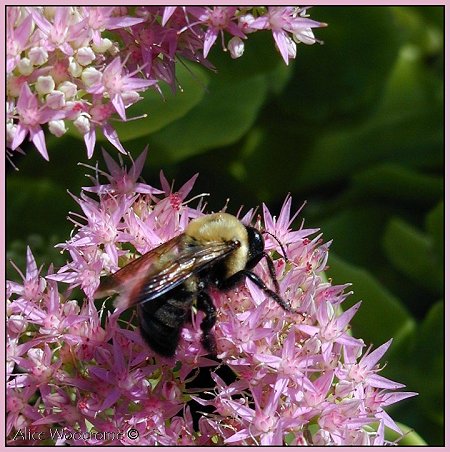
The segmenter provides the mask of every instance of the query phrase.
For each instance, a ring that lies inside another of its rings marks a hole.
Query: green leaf
[[[414,7],[399,7],[393,8],[393,12],[396,18],[402,37],[421,49],[422,52],[428,55],[432,55],[442,51],[443,43],[443,37],[444,9],[442,6],[432,7],[427,6],[423,7],[412,6]]]
[[[401,163],[410,167],[432,169],[441,168],[443,163],[443,135],[442,82],[434,73],[427,69],[420,57],[419,53],[409,46],[401,51],[385,85],[377,94],[380,99],[377,109],[364,123],[355,122],[345,127],[334,128],[330,127],[316,140],[311,149],[304,157],[296,175],[296,180],[306,189],[315,189],[321,186],[341,181],[350,175],[381,162]]]
[[[384,250],[389,260],[398,270],[421,286],[429,290],[438,295],[442,294],[443,288],[443,271],[440,260],[433,250],[430,238],[414,228],[399,218],[393,218],[388,224],[382,241]]]
[[[352,180],[354,188],[356,188],[360,194],[372,197],[378,197],[393,202],[400,201],[406,204],[410,204],[414,206],[435,204],[436,200],[443,196],[444,186],[442,177],[423,174],[411,169],[398,165],[390,163],[384,163],[355,174]]]
[[[432,245],[434,252],[436,252],[440,259],[443,264],[444,256],[444,205],[442,201],[437,204],[437,206],[426,216],[426,228],[432,239]]]
[[[397,298],[393,295],[370,274],[366,270],[348,263],[334,254],[330,254],[327,275],[333,279],[333,283],[340,284],[351,282],[353,294],[349,300],[353,303],[362,299],[362,304],[357,314],[350,323],[355,337],[361,337],[365,342],[380,345],[391,338],[395,338],[392,348],[396,348],[396,342],[400,343],[402,337],[414,329],[415,323],[412,317]]]
[[[160,131],[150,136],[150,148],[154,153],[153,163],[157,165],[162,162],[176,162],[211,148],[228,145],[240,139],[253,123],[266,96],[268,84],[266,76],[256,76],[236,83],[225,83],[221,81],[214,81],[211,85],[211,89],[201,102],[185,117],[171,124]]]
[[[411,356],[415,359],[410,377],[411,385],[419,394],[417,401],[420,405],[422,412],[426,413],[429,418],[441,425],[444,425],[444,402],[445,398],[444,389],[444,323],[445,315],[443,301],[434,304],[428,313],[424,321],[419,327],[415,337],[415,341]]]
[[[442,81],[439,76],[429,69],[424,63],[419,49],[415,46],[409,44],[403,46],[400,51],[397,59],[385,86],[384,91],[375,116],[380,119],[384,118],[386,114],[396,114],[400,116],[403,113],[407,113],[409,109],[425,108],[434,106],[442,101],[443,90]]]
[[[283,63],[280,62],[273,71],[267,73],[267,79],[269,83],[269,89],[276,95],[280,95],[286,87],[287,84],[292,77],[292,66],[287,66]]]
[[[220,43],[218,41],[208,56],[208,58],[217,70],[218,76],[229,83],[234,83],[242,80],[246,78],[252,78],[258,75],[263,75],[271,72],[277,69],[280,65],[286,67],[275,47],[274,39],[269,31],[262,31],[251,35],[245,42],[245,52],[239,59],[232,59],[229,52],[224,52]]]
[[[313,19],[330,24],[327,28],[315,28],[314,33],[317,38],[324,41],[324,45],[320,47],[299,45],[295,67],[295,74],[282,99],[284,105],[292,115],[307,123],[328,124],[332,121],[359,120],[362,114],[367,114],[378,99],[390,69],[395,60],[400,43],[398,33],[395,27],[395,17],[390,8],[368,7],[352,7],[338,8],[317,7],[311,12]]]
[[[333,252],[338,255],[349,263],[362,266],[371,270],[383,267],[385,262],[384,257],[380,252],[380,247],[377,239],[384,230],[388,213],[385,206],[362,203],[353,203],[353,207],[339,208],[337,214],[329,213],[330,209],[324,208],[324,211],[329,214],[325,218],[315,221],[320,225],[325,237],[333,237]]]
[[[386,440],[394,442],[400,446],[426,446],[427,444],[423,438],[416,432],[411,428],[403,424],[396,422],[397,425],[401,430],[405,436],[398,442],[398,433],[388,428],[385,429],[385,436]]]
[[[8,232],[8,240],[22,239],[33,233],[46,237],[53,234],[63,237],[69,236],[71,225],[67,220],[67,214],[73,206],[73,201],[64,188],[49,178],[35,179],[24,177],[19,173],[11,176],[8,180],[7,188],[8,212],[6,225]]]
[[[59,249],[55,248],[56,244],[66,240],[66,237],[62,238],[53,235],[48,238],[38,234],[33,234],[26,237],[25,240],[16,240],[8,242],[7,257],[7,262],[12,261],[20,269],[25,273],[26,265],[26,254],[27,246],[29,246],[39,267],[43,265],[45,270],[40,274],[45,274],[50,264],[53,263],[55,268],[60,268],[66,263],[66,256],[61,253]],[[13,265],[7,264],[6,269],[7,279],[15,281],[21,281],[20,277]]]

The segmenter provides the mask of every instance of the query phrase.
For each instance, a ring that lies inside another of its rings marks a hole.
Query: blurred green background
[[[276,50],[270,32],[250,35],[243,58],[234,61],[217,46],[211,57],[219,73],[188,65],[178,67],[178,80],[184,91],[173,95],[167,89],[165,103],[155,93],[146,93],[145,100],[129,110],[128,116],[150,113],[147,119],[117,126],[122,143],[135,158],[148,143],[149,153],[143,176],[148,183],[158,187],[160,168],[178,187],[198,171],[200,175],[193,194],[209,192],[208,209],[219,210],[229,197],[229,211],[234,214],[242,204],[248,209],[264,202],[277,213],[287,193],[292,193],[295,207],[308,200],[301,216],[305,218],[305,227],[320,227],[326,240],[333,239],[327,274],[336,284],[352,282],[354,294],[344,306],[363,300],[362,307],[352,323],[354,335],[377,347],[394,336],[383,375],[406,384],[408,389],[421,395],[400,403],[389,412],[394,419],[413,429],[430,445],[444,445],[443,338],[444,321],[443,298],[443,202],[444,186],[443,89],[443,7],[313,7],[311,17],[330,25],[315,32],[325,45],[299,46],[296,60],[286,67]],[[39,264],[53,262],[60,266],[65,260],[52,246],[67,239],[73,225],[67,221],[68,211],[79,209],[66,191],[79,195],[81,186],[90,184],[84,173],[93,173],[76,162],[88,163],[84,144],[75,134],[58,139],[48,135],[50,163],[45,162],[31,145],[24,147],[28,154],[13,160],[21,171],[7,170],[7,255],[24,269],[26,243],[30,244]],[[90,164],[105,167],[100,151],[101,144],[115,157],[117,153],[108,142],[100,140]],[[17,279],[15,271],[8,265],[8,278]],[[414,434],[404,441],[415,442]]]

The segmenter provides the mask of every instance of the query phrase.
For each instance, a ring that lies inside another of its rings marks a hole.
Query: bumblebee
[[[216,309],[208,292],[212,286],[221,291],[226,291],[241,284],[244,278],[248,278],[286,311],[295,312],[281,296],[272,260],[266,252],[263,236],[256,228],[243,225],[235,216],[222,212],[200,217],[191,221],[184,232],[138,258],[115,273],[103,279],[95,294],[95,298],[100,298],[117,293],[121,294],[116,306],[127,308],[135,305],[137,310],[141,335],[150,348],[161,356],[172,357],[175,353],[180,337],[181,330],[188,318],[194,302],[198,310],[204,311],[205,316],[201,323],[202,336],[201,343],[211,355],[216,355],[216,343],[211,331],[216,321]],[[275,290],[271,289],[251,270],[265,257]]]

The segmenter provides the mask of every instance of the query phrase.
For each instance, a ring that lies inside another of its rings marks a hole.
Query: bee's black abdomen
[[[170,328],[162,324],[154,318],[146,317],[141,317],[140,322],[140,330],[143,338],[151,349],[161,356],[172,357],[174,354],[180,339],[181,326],[178,328]]]
[[[180,340],[181,329],[186,321],[192,305],[193,298],[193,294],[180,287],[157,299],[139,305],[138,309],[140,330],[142,336],[151,349],[161,356],[172,357],[175,353],[178,344]]]

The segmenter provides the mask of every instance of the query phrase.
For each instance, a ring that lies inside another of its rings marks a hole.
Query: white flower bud
[[[55,110],[59,110],[63,108],[65,105],[65,99],[64,95],[65,94],[60,91],[55,90],[50,93],[46,96],[46,105],[51,108]]]
[[[108,50],[110,55],[115,56],[120,53],[120,49],[117,44],[113,44]]]
[[[80,133],[84,135],[85,134],[90,131],[90,122],[88,118],[85,114],[80,114],[77,119],[73,122],[74,125]]]
[[[41,95],[49,94],[51,92],[55,89],[55,83],[52,77],[50,76],[39,76],[36,83],[35,87],[37,92]]]
[[[76,54],[76,59],[78,63],[82,66],[87,66],[95,60],[96,56],[93,50],[89,47],[82,47],[80,48],[79,48]]]
[[[31,59],[25,58],[23,58],[18,62],[17,67],[18,69],[21,74],[26,76],[30,75],[33,71],[34,69],[33,65],[30,60]]]
[[[65,81],[58,85],[57,89],[63,93],[64,93],[65,99],[71,99],[75,97],[78,91],[77,85],[69,81]]]
[[[51,133],[57,137],[61,137],[63,135],[67,132],[67,127],[66,129],[64,120],[50,120],[48,124],[49,130]]]
[[[305,44],[307,45],[311,45],[315,43],[316,42],[315,37],[313,33],[311,28],[302,28],[304,29],[299,29],[294,31],[293,35],[296,42],[300,42]]]
[[[102,78],[102,73],[96,69],[92,67],[91,67],[84,69],[81,75],[82,80],[86,86],[88,88],[95,84],[100,82]]]
[[[83,70],[82,65],[81,67],[73,57],[69,57],[69,61],[68,70],[71,75],[76,78],[80,77],[81,74]]]
[[[101,42],[97,45],[93,43],[92,45],[92,49],[96,52],[99,53],[103,53],[109,50],[112,45],[113,45],[111,40],[107,38],[101,38],[100,41]]]
[[[244,43],[242,39],[236,36],[234,36],[228,43],[227,47],[230,52],[231,57],[234,59],[238,58],[242,56],[244,52]]]
[[[17,129],[17,125],[11,122],[8,122],[6,126],[6,133],[7,143],[10,145],[12,142],[16,133]]]
[[[40,66],[47,62],[48,60],[48,54],[46,50],[44,48],[40,47],[32,47],[28,53],[28,56],[31,62],[34,66]]]

